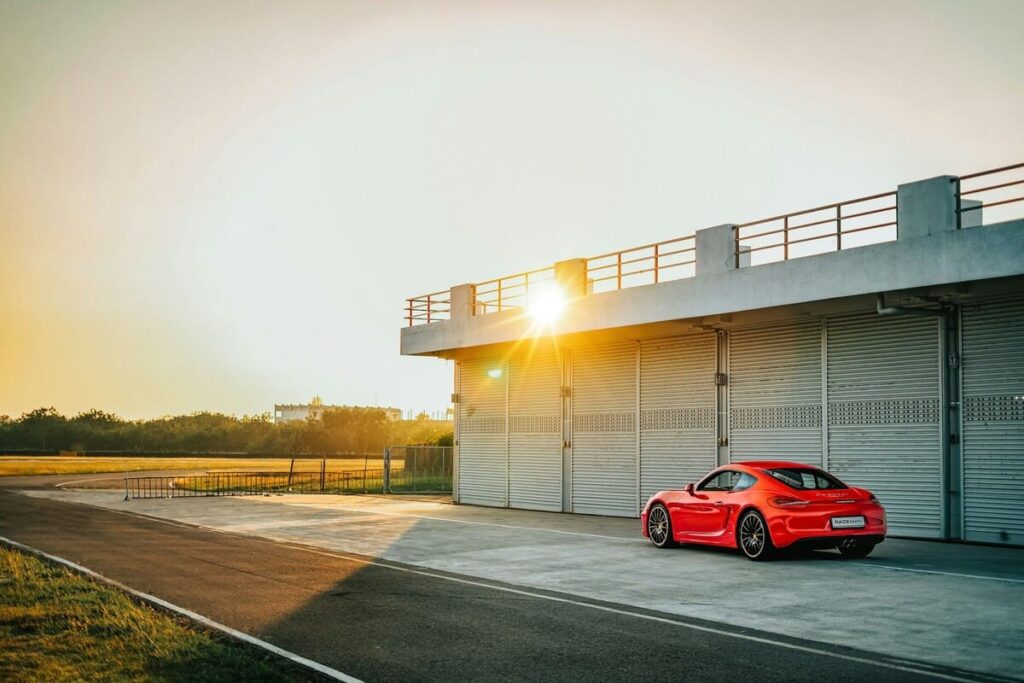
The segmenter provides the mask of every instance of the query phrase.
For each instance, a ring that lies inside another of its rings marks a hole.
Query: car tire
[[[847,538],[840,542],[838,549],[842,556],[849,558],[863,558],[869,555],[875,547],[876,543],[854,538]]]
[[[647,529],[648,537],[655,546],[659,548],[669,548],[676,545],[674,540],[670,516],[666,507],[659,503],[652,506],[648,513],[647,522]]]
[[[739,519],[737,526],[737,545],[743,554],[752,561],[765,561],[773,558],[776,551],[775,547],[771,539],[767,524],[761,514],[755,510],[747,510]]]

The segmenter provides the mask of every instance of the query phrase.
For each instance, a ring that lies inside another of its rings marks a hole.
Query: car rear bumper
[[[784,512],[775,510],[769,521],[769,527],[774,545],[780,548],[787,547],[798,543],[807,544],[817,544],[823,547],[832,547],[845,538],[877,538],[876,543],[884,539],[887,532],[885,512],[880,505],[868,503],[843,505],[811,506],[798,510]],[[865,527],[833,529],[831,523],[832,517],[847,517],[850,516],[864,516]]]

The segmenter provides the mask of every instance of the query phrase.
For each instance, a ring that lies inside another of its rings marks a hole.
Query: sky
[[[404,298],[690,233],[702,227],[738,222],[894,189],[896,184],[943,174],[965,174],[1024,160],[1024,1],[488,2],[195,1],[151,2],[0,0],[0,416],[51,405],[69,415],[95,407],[137,419],[204,410],[253,415],[319,395],[328,403],[442,410],[451,392],[452,366],[447,360],[399,356]]]

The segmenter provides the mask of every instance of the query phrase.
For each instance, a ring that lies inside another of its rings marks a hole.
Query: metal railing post
[[[783,239],[783,260],[788,260],[789,256],[789,216],[784,216]]]
[[[842,204],[837,204],[836,209],[837,235],[837,251],[842,250]]]

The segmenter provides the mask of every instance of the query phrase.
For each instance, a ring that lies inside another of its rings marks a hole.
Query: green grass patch
[[[190,622],[137,603],[121,591],[32,556],[0,546],[0,681],[80,681],[84,680],[159,681],[197,680],[210,681],[289,681],[316,680],[283,661],[222,636],[195,629]]]

